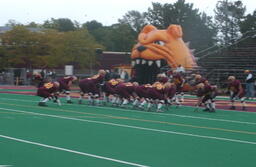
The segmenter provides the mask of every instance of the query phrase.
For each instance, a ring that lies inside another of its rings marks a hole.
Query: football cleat
[[[160,109],[157,109],[156,112],[165,112]]]
[[[39,101],[38,106],[47,106],[45,102],[40,102]]]

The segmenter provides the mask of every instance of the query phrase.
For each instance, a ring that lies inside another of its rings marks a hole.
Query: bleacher
[[[214,50],[216,51],[211,51],[211,53],[204,53],[207,55],[202,55],[201,58],[199,57],[198,63],[201,68],[205,70],[200,72],[200,73],[204,75],[211,83],[216,84],[222,88],[225,84],[227,80],[226,80],[228,76],[232,75],[237,76],[235,77],[243,82],[244,82],[245,78],[244,70],[251,70],[256,76],[256,38],[254,37],[250,37],[238,43],[225,48],[219,48]]]

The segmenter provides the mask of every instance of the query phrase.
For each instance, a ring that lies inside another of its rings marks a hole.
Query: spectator
[[[117,71],[119,69],[111,69],[110,74],[110,79],[116,79],[120,78],[120,76]]]
[[[31,81],[33,77],[33,73],[29,70],[26,71],[27,84],[30,85],[31,85]]]
[[[243,72],[247,75],[245,80],[246,84],[246,98],[249,99],[251,98],[252,100],[254,97],[254,91],[255,93],[254,86],[254,77],[250,70],[246,70]]]
[[[109,70],[105,70],[106,73],[105,76],[104,80],[107,81],[109,81],[111,79],[110,76],[110,71]]]
[[[120,78],[126,81],[126,83],[129,79],[129,76],[127,72],[128,71],[122,70],[121,70],[120,74]]]
[[[184,67],[183,67],[180,65],[179,64],[176,70],[176,71],[181,73],[185,73],[185,71]]]
[[[51,71],[48,71],[47,76],[47,78],[48,76],[50,81],[54,80],[56,75],[54,70],[49,70]]]
[[[45,78],[45,69],[43,68],[40,73],[42,78]]]

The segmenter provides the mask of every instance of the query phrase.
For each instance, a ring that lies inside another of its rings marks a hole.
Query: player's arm
[[[242,84],[240,82],[239,87],[239,89],[238,96],[242,94],[243,92]]]
[[[59,97],[58,99],[59,93],[57,92],[54,93],[54,98],[59,106],[61,106],[61,103]]]
[[[180,79],[182,80],[181,83],[181,87],[183,87],[185,83],[185,79],[184,78]]]

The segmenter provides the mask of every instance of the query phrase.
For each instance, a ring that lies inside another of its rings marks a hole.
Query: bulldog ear
[[[168,34],[172,35],[173,37],[178,38],[182,37],[183,34],[182,29],[180,25],[170,25],[167,30]]]
[[[146,34],[152,31],[157,30],[157,28],[155,26],[151,25],[147,25],[142,29],[141,33],[146,33]]]

